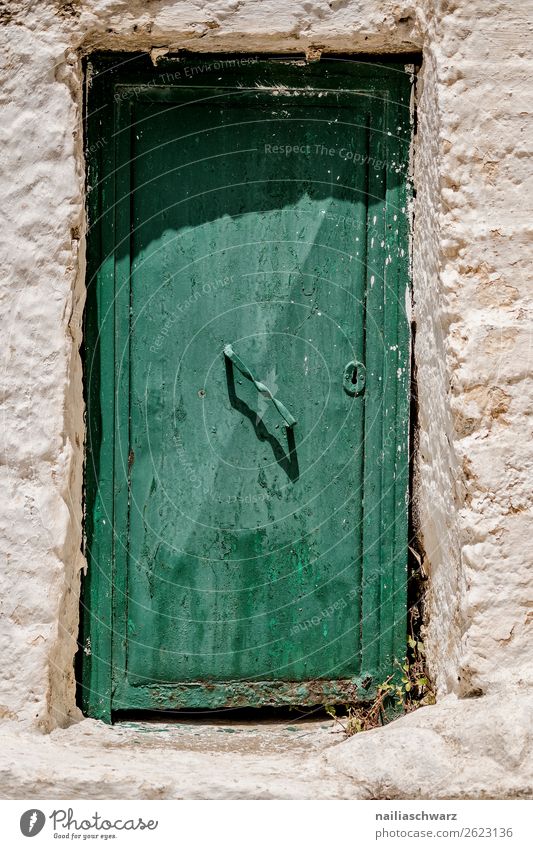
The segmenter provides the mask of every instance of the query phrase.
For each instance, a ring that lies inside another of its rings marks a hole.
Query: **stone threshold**
[[[333,722],[323,720],[269,721],[260,723],[192,720],[180,721],[122,722],[111,727],[89,718],[46,735],[26,729],[11,721],[1,723],[0,790],[1,798],[74,799],[368,799],[533,798],[533,689],[526,688],[462,701],[450,695],[436,705],[420,709],[383,727],[346,739]]]

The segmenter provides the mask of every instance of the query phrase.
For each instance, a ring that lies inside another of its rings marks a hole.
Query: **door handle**
[[[234,351],[231,345],[229,344],[224,347],[223,351],[226,358],[231,361],[244,376],[253,383],[257,391],[269,398],[285,421],[288,428],[292,428],[297,422],[282,402],[274,397],[266,385],[255,379],[251,371]]]

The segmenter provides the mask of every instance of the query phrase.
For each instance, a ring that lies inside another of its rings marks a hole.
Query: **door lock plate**
[[[365,388],[366,382],[366,370],[364,365],[357,361],[351,361],[345,366],[343,380],[343,388],[350,396],[358,396],[362,394]]]

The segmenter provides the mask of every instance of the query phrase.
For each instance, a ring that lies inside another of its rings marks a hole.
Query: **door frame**
[[[121,544],[113,530],[127,523],[129,457],[123,455],[129,440],[124,417],[119,422],[117,411],[128,399],[123,363],[119,371],[116,353],[127,349],[129,322],[129,250],[116,254],[116,246],[129,240],[129,168],[117,167],[128,144],[128,134],[120,131],[116,122],[143,91],[184,82],[183,68],[195,68],[203,86],[210,79],[209,65],[234,62],[243,78],[254,76],[264,63],[278,62],[289,85],[298,83],[303,75],[317,81],[327,61],[308,63],[290,56],[273,59],[231,55],[168,57],[154,67],[148,54],[121,54],[91,56],[86,65],[85,132],[88,231],[87,284],[83,355],[87,432],[84,491],[85,515],[84,546],[89,568],[82,582],[80,618],[80,704],[87,715],[110,722],[113,714],[113,659],[122,655],[124,637],[114,626],[115,575]],[[406,177],[387,190],[386,216],[394,214],[395,251],[386,267],[387,281],[371,274],[372,247],[367,246],[367,278],[365,316],[375,315],[382,344],[365,343],[366,388],[365,401],[363,555],[361,588],[362,636],[361,675],[351,681],[353,692],[334,693],[330,682],[313,680],[305,693],[305,682],[296,682],[279,695],[276,704],[312,704],[370,699],[381,682],[394,673],[405,657],[409,462],[410,338],[409,313],[410,284],[408,212],[410,187]],[[389,63],[380,57],[378,61],[357,61],[357,85],[372,97],[381,98],[391,114],[410,108],[410,88],[403,62]],[[394,156],[405,165],[410,148],[394,135],[383,135],[377,146],[384,169]],[[245,681],[235,694],[234,705],[250,703],[249,686]],[[225,705],[215,685],[210,707]],[[387,407],[380,412],[386,380],[394,381],[386,396]],[[382,416],[380,432],[365,425]],[[253,697],[261,703],[260,681]],[[334,65],[327,83],[335,85]],[[382,226],[392,228],[392,221],[387,216]],[[374,238],[379,247],[379,232],[374,232]]]

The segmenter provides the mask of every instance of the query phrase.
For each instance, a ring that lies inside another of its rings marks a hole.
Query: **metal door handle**
[[[255,379],[251,371],[234,351],[231,345],[227,344],[223,350],[224,354],[238,369],[244,376],[252,382],[257,390],[271,400],[278,411],[285,421],[288,428],[292,428],[297,422],[282,402],[274,397],[266,385]]]

